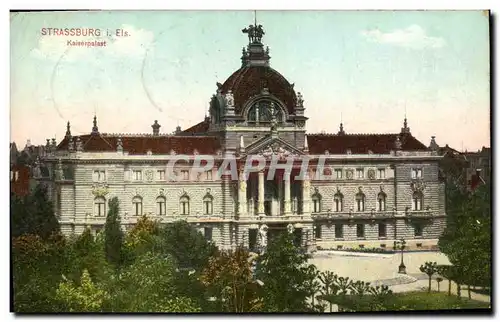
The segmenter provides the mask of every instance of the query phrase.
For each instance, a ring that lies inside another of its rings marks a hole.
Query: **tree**
[[[338,293],[339,289],[337,282],[338,276],[332,272],[330,271],[323,271],[319,276],[319,278],[322,284],[322,288],[321,293],[324,296],[336,295]],[[331,301],[329,304],[330,312],[333,310]]]
[[[67,280],[59,284],[59,286],[56,292],[56,300],[60,302],[62,312],[102,312],[103,304],[109,296],[107,292],[93,282],[88,271],[84,270],[82,274],[80,284],[78,285],[72,281]]]
[[[43,240],[39,235],[25,235],[27,234],[12,239],[12,270],[14,301],[13,310],[16,312],[49,312],[54,311],[54,301],[55,291],[63,273],[67,262],[65,256],[65,250],[67,246],[64,237],[58,235],[54,235],[47,240]]]
[[[439,277],[436,278],[436,279],[438,286],[438,292],[440,292],[440,284],[443,280],[443,278]]]
[[[54,212],[53,204],[48,198],[46,188],[39,183],[32,192],[27,196],[20,198],[11,193],[11,203],[10,207],[12,224],[12,233],[13,237],[17,237],[26,234],[38,235],[45,240],[49,239],[51,236],[60,232],[59,224]]]
[[[128,263],[132,263],[136,258],[150,252],[156,253],[161,251],[159,234],[160,230],[158,222],[150,220],[145,214],[137,220],[137,222],[130,231],[129,230],[125,237],[124,246],[125,259]]]
[[[119,206],[119,202],[117,196],[109,200],[109,209],[106,220],[105,227],[105,250],[107,261],[117,267],[121,265],[123,261],[123,252],[122,248],[124,235],[120,225]]]
[[[128,266],[121,269],[120,274],[110,282],[109,287],[111,297],[105,305],[105,310],[115,312],[170,312],[184,308],[190,312],[199,310],[199,308],[192,299],[187,299],[178,295],[175,288],[176,268],[176,264],[172,257],[162,257],[152,253],[148,253],[137,258],[135,262]]]
[[[424,273],[428,276],[428,291],[430,294],[431,290],[431,284],[432,276],[438,272],[438,267],[436,262],[425,262],[425,264],[420,266],[420,271]]]
[[[439,243],[440,250],[445,253],[452,264],[456,266],[457,272],[461,272],[462,276],[454,276],[463,284],[479,286],[491,286],[491,209],[490,186],[482,185],[474,191],[455,200],[455,204],[451,209],[447,209],[449,216],[446,230],[440,238]]]
[[[200,279],[202,283],[208,290],[208,296],[217,298],[221,311],[226,312],[255,312],[259,310],[261,303],[258,297],[258,290],[259,286],[253,277],[252,266],[252,260],[248,251],[239,246],[235,251],[220,251],[209,259],[208,264],[201,274]]]
[[[309,256],[298,247],[293,244],[293,238],[291,234],[282,234],[272,241],[263,255],[259,256],[256,267],[256,276],[263,284],[261,291],[261,295],[263,299],[263,311],[270,312],[299,312],[310,311],[311,309],[307,302],[307,298],[313,291],[307,288],[316,277],[313,275],[308,263]]]
[[[185,268],[194,269],[199,272],[203,269],[208,262],[208,259],[216,252],[217,248],[212,242],[208,242],[202,234],[195,229],[192,225],[185,221],[182,220],[170,223],[160,230],[159,234],[161,245],[161,250],[164,255],[171,255],[176,261],[181,268]]]

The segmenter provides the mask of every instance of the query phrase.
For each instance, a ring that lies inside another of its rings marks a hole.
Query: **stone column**
[[[247,214],[247,185],[245,177],[243,172],[240,172],[240,174],[238,184],[238,215],[241,216],[246,216]]]
[[[290,175],[286,176],[286,174],[283,179],[284,179],[284,215],[290,215],[291,213],[291,202],[290,179]]]
[[[302,213],[305,215],[309,215],[311,214],[310,209],[310,182],[308,174],[306,174],[302,183]]]
[[[263,215],[265,214],[264,205],[264,194],[265,196],[264,189],[265,189],[264,182],[264,172],[262,171],[258,173],[258,215]]]

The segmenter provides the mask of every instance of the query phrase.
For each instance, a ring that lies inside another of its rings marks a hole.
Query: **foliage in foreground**
[[[482,302],[463,298],[452,297],[443,293],[435,292],[409,292],[407,293],[388,294],[382,295],[361,295],[357,294],[347,295],[338,295],[324,296],[323,299],[331,303],[336,304],[348,311],[389,311],[424,310],[462,309],[481,308],[489,308],[489,303]]]

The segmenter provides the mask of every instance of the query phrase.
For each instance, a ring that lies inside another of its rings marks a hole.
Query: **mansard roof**
[[[346,154],[348,149],[353,154],[366,154],[370,153],[379,154],[386,154],[395,149],[395,143],[399,135],[401,143],[401,150],[408,151],[427,151],[428,149],[423,143],[419,141],[410,134],[402,134],[398,133],[394,134],[311,134],[307,135],[309,154],[323,154],[326,150],[331,154]]]
[[[153,154],[169,154],[172,150],[177,154],[194,154],[195,150],[200,154],[214,154],[220,149],[221,145],[218,137],[208,136],[198,136],[150,135],[138,134],[134,135],[126,134],[112,134],[103,133],[96,135],[83,135],[72,138],[76,149],[76,141],[79,137],[83,148],[84,152],[110,152],[117,151],[117,145],[118,139],[121,139],[123,150],[129,153],[129,155],[136,155],[147,154],[149,150]],[[57,150],[68,150],[68,138],[64,138],[59,144]]]

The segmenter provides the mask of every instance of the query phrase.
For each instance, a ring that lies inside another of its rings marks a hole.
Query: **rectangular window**
[[[211,200],[205,200],[203,201],[204,205],[204,209],[205,215],[212,215],[213,211],[212,202]]]
[[[364,238],[365,236],[365,229],[364,224],[357,224],[357,238]]]
[[[320,224],[317,224],[315,227],[315,238],[317,239],[321,239],[322,233],[322,228]]]
[[[13,181],[14,177],[14,171],[10,171],[10,180]]]
[[[142,214],[142,203],[140,202],[136,202],[134,203],[135,211],[135,215],[137,216],[141,216]]]
[[[19,177],[19,171],[15,171],[15,176],[14,180],[17,181],[18,181]]]
[[[412,179],[418,179],[422,178],[422,169],[417,168],[413,168],[415,169],[412,169]]]
[[[335,238],[343,238],[343,224],[336,224],[335,227]]]
[[[208,241],[212,241],[212,228],[210,227],[205,227],[204,230],[204,235],[206,240]]]
[[[422,224],[415,224],[414,227],[414,233],[415,237],[422,237],[423,233],[423,229]]]
[[[385,179],[386,177],[385,173],[385,169],[378,169],[379,180],[380,179]]]
[[[140,170],[134,170],[133,173],[133,179],[137,181],[141,181],[142,179],[142,171]]]
[[[106,216],[105,209],[105,201],[103,200],[98,200],[95,205],[96,209],[95,210],[96,217],[97,216],[101,217]]]
[[[342,179],[342,169],[335,169],[336,180],[337,179]]]
[[[385,223],[379,223],[378,228],[378,236],[379,238],[383,238],[387,237],[387,228]]]
[[[358,179],[363,179],[364,177],[364,170],[362,169],[358,169],[356,170],[357,176]]]
[[[208,170],[207,172],[206,170],[206,180],[212,180],[212,170]]]
[[[184,181],[185,180],[189,180],[189,171],[187,170],[181,170],[181,175]]]
[[[99,170],[95,170],[93,174],[93,181],[96,182],[101,182],[106,181],[106,175],[105,171]]]
[[[165,170],[159,170],[157,171],[158,175],[158,180],[162,181],[165,180]]]

